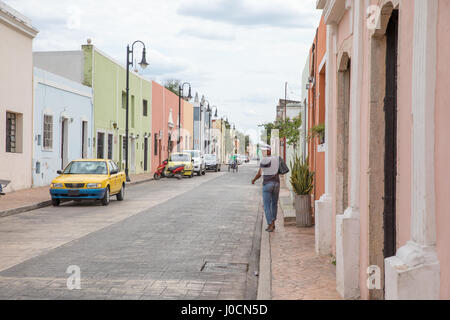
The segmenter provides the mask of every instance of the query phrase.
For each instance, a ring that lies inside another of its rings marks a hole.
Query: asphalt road
[[[128,187],[125,202],[112,201],[107,207],[91,203],[78,204],[71,202],[56,208],[50,207],[0,219],[0,299],[256,299],[257,279],[254,273],[258,270],[259,242],[261,221],[260,202],[260,187],[251,185],[250,181],[257,169],[252,165],[241,166],[238,173],[209,173],[205,176],[182,180],[166,179]],[[80,271],[79,290],[76,274],[67,273],[69,266]]]

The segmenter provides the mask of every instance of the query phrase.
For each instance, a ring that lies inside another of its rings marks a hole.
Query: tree
[[[170,79],[165,81],[164,87],[172,92],[178,96],[179,94],[179,87],[181,83],[181,81],[177,79]]]
[[[250,145],[250,137],[251,136],[247,135],[245,137],[245,152],[246,154]]]
[[[264,129],[261,134],[261,140],[267,144],[271,145],[270,144],[271,140],[271,132],[273,129],[277,129],[275,123],[274,123],[271,122],[260,125],[259,127],[263,127]]]
[[[289,118],[276,120],[275,122],[268,122],[259,126],[264,128],[263,136],[266,132],[267,136],[267,144],[270,144],[271,136],[271,131],[275,129],[279,129],[279,139],[286,139],[286,143],[291,146],[296,150],[298,144],[300,139],[300,128],[302,124],[302,120],[301,116],[297,116],[292,119]]]

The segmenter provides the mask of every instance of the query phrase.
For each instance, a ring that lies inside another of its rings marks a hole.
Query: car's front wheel
[[[116,196],[117,200],[119,201],[123,201],[124,199],[125,185],[122,185],[122,187],[120,191]]]
[[[54,207],[58,207],[60,204],[60,200],[58,199],[52,199],[52,204]]]
[[[105,191],[105,193],[103,199],[101,201],[103,206],[107,206],[109,204],[110,200],[110,191],[108,186]]]

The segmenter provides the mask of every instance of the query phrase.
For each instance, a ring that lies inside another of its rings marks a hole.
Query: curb
[[[0,218],[9,216],[25,212],[30,211],[49,206],[52,204],[51,200],[48,200],[40,202],[34,204],[17,208],[14,208],[3,211],[0,212]]]
[[[260,267],[257,295],[257,300],[272,300],[271,283],[272,276],[271,271],[271,258],[270,237],[269,233],[265,231],[265,224],[263,221],[262,226],[261,237],[260,258],[259,269]]]
[[[50,206],[53,202],[50,200],[47,200],[33,204],[21,207],[9,209],[2,211],[0,211],[0,218],[1,218],[22,213],[42,208]],[[126,184],[128,185],[138,185],[155,180],[152,178],[148,179],[135,182],[130,182]]]

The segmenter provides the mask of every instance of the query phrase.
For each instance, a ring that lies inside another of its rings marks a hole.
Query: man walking
[[[268,225],[267,232],[273,232],[275,229],[275,222],[277,218],[278,202],[280,190],[279,165],[280,157],[271,156],[271,147],[268,145],[261,147],[263,158],[260,162],[260,168],[252,183],[253,185],[263,175],[263,200],[266,219]]]

